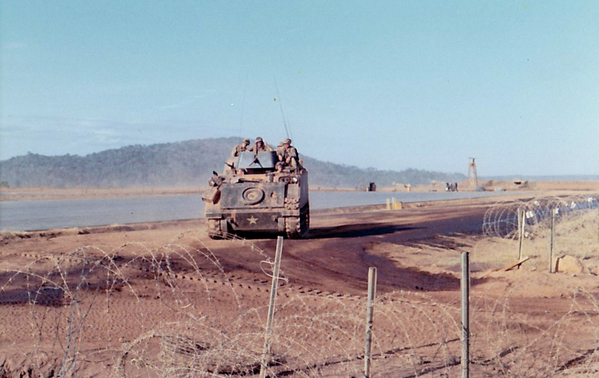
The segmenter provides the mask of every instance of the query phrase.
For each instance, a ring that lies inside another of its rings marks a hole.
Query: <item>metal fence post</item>
[[[519,239],[518,248],[518,260],[519,262],[522,258],[522,249],[524,234],[525,215],[523,209],[519,208],[518,211],[518,235]]]
[[[554,246],[555,230],[555,219],[556,211],[555,209],[551,209],[550,228],[550,238],[549,259],[549,273],[554,273],[553,268],[553,250]]]
[[[373,328],[373,314],[374,300],[376,293],[377,270],[376,267],[370,267],[368,274],[368,293],[367,306],[366,327],[365,346],[364,369],[364,378],[370,378],[371,356],[372,330]]]
[[[469,252],[462,252],[461,257],[461,314],[461,322],[462,328],[461,337],[462,341],[461,362],[462,378],[469,378],[469,338],[470,334],[469,329],[469,304],[470,282]]]
[[[265,378],[268,362],[268,358],[270,354],[272,330],[272,328],[274,317],[275,304],[278,286],[281,256],[283,247],[283,236],[278,236],[277,241],[275,259],[274,263],[269,305],[267,321],[265,333],[265,339],[261,361],[260,374],[260,378]]]

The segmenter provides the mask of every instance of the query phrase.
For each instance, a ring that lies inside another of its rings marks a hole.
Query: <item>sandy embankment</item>
[[[145,188],[0,188],[0,201],[60,200],[67,199],[123,198],[158,196],[169,196],[203,194],[208,187],[197,187],[167,187]],[[478,182],[488,191],[503,190],[516,192],[525,191],[561,192],[566,191],[573,192],[599,190],[599,182],[586,181],[582,182],[571,182],[567,181],[553,182],[526,182],[518,185],[508,181],[491,181]],[[423,185],[411,187],[410,191],[417,192],[445,191],[445,183],[435,183],[430,185]],[[357,191],[357,188],[331,188],[314,185],[310,189],[314,191]],[[402,185],[377,188],[377,191],[386,192],[408,192],[407,188]],[[459,191],[470,191],[474,190],[465,183],[459,183]]]
[[[0,188],[0,201],[19,201],[44,200],[92,199],[109,198],[127,198],[136,197],[159,196],[189,195],[202,193],[207,189],[200,187],[161,187],[157,188]]]

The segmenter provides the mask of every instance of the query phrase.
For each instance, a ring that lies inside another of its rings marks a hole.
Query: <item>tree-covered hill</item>
[[[205,186],[213,171],[222,172],[224,164],[233,146],[239,142],[239,138],[212,138],[174,143],[156,144],[147,146],[135,145],[91,154],[83,157],[75,155],[47,156],[31,153],[0,162],[0,182],[11,187],[140,187],[163,186]],[[461,174],[450,174],[411,169],[398,172],[378,170],[373,168],[361,169],[357,167],[325,162],[301,155],[304,165],[310,173],[310,185],[329,187],[364,187],[370,182],[375,182],[379,187],[390,185],[394,183],[427,184],[432,181],[449,182],[458,182],[464,180],[465,176]]]

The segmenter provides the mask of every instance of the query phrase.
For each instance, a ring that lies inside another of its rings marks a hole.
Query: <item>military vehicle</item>
[[[309,227],[309,207],[308,172],[302,167],[293,169],[279,161],[275,151],[262,151],[257,153],[251,152],[241,152],[235,161],[228,162],[222,175],[215,172],[210,181],[211,190],[202,198],[206,203],[205,215],[209,237],[214,238],[221,238],[228,233],[242,234],[249,233],[275,233],[285,235],[289,238],[300,238],[307,234]]]

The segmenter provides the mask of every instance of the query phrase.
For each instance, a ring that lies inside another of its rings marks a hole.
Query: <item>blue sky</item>
[[[85,154],[132,144],[151,144],[212,137],[261,136],[274,145],[286,136],[284,118],[299,152],[321,160],[356,166],[398,170],[413,168],[467,174],[469,157],[476,157],[479,175],[529,175],[598,174],[599,163],[599,3],[595,0],[557,1],[443,1],[439,0],[371,1],[126,1],[50,1],[4,0],[0,2],[0,161],[30,152],[48,155]]]

